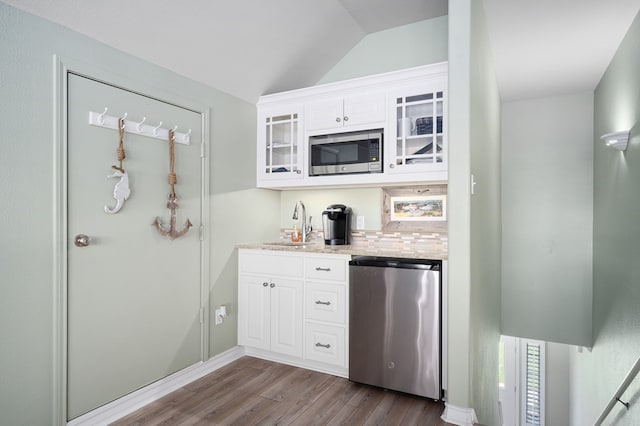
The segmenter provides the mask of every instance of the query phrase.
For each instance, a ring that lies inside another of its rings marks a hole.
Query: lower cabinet
[[[238,304],[239,313],[238,324],[238,344],[297,357],[302,357],[303,317],[303,258],[299,256],[265,251],[250,251],[240,250],[239,259]]]
[[[240,344],[284,354],[295,356],[302,356],[302,300],[303,284],[301,280],[297,281],[278,277],[265,277],[242,275],[239,279],[239,307],[243,313],[239,318],[238,340]]]
[[[350,257],[346,255],[315,254],[261,250],[239,249],[238,313],[238,343],[244,346],[248,354],[345,377],[348,376],[348,323],[348,262]]]
[[[342,367],[346,367],[346,331],[345,327],[328,325],[310,322],[305,322],[305,357],[310,360],[318,361]]]

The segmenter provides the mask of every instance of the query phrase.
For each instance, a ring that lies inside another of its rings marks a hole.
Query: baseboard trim
[[[316,361],[304,359],[298,357],[280,354],[269,351],[249,347],[245,347],[245,355],[266,360],[280,363],[292,366],[311,370],[336,376],[346,378],[348,378],[348,369],[345,367],[335,366]]]
[[[442,420],[448,423],[461,426],[472,426],[478,423],[478,420],[474,408],[468,408],[458,407],[445,402],[445,409],[441,417]]]
[[[70,426],[96,426],[107,425],[172,392],[244,356],[245,352],[244,347],[236,346],[206,361],[195,364],[157,381],[74,419],[66,424]]]

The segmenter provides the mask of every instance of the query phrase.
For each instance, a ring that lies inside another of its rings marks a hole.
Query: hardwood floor
[[[440,419],[445,406],[440,402],[354,383],[342,378],[250,357],[244,357],[160,399],[117,421],[114,425],[328,425],[449,425]]]

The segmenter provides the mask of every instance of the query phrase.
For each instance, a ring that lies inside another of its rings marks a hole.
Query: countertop
[[[392,246],[382,246],[376,247],[369,245],[354,244],[333,246],[325,245],[321,242],[297,243],[292,243],[285,241],[280,241],[276,242],[254,243],[239,244],[235,247],[245,249],[283,251],[302,253],[311,253],[334,254],[357,256],[380,256],[404,258],[409,258],[447,260],[447,253],[441,249],[436,245],[431,249],[422,249],[418,250]]]

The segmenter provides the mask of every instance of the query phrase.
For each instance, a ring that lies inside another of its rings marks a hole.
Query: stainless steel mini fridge
[[[435,399],[441,399],[441,261],[374,257],[357,257],[350,262],[349,301],[349,380]]]

